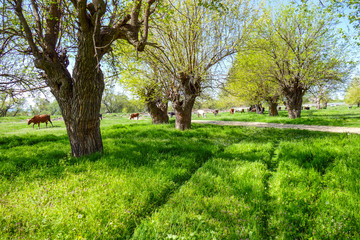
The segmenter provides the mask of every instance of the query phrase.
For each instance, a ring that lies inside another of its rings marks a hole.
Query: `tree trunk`
[[[189,74],[185,73],[181,73],[180,75],[181,89],[176,89],[176,91],[173,91],[171,97],[173,107],[175,111],[176,120],[175,121],[175,128],[181,130],[191,129],[191,116],[193,107],[197,96],[199,96],[201,91],[201,78],[195,79]]]
[[[286,106],[288,113],[289,118],[291,119],[300,118],[301,116],[301,110],[303,98],[303,96],[305,93],[306,92],[302,90],[304,89],[299,88],[292,91],[288,91],[284,92],[284,94],[287,100],[286,102]]]
[[[327,109],[327,104],[329,103],[325,101],[323,104],[323,108],[326,109]]]
[[[263,109],[262,104],[257,104],[255,105],[256,111],[256,113],[259,114],[263,114],[264,112],[264,107]]]
[[[269,116],[276,116],[280,115],[278,113],[277,107],[279,105],[275,102],[269,102]]]
[[[191,127],[192,107],[188,106],[185,110],[176,110],[175,106],[174,105],[175,113],[175,118],[176,116],[175,123],[175,128],[179,130],[186,130],[191,128]],[[178,107],[177,109],[179,109]]]
[[[76,64],[74,70],[74,77],[73,84],[67,87],[65,83],[60,86],[64,88],[60,92],[53,84],[49,84],[52,92],[58,101],[68,134],[73,157],[78,157],[98,152],[103,152],[103,146],[100,128],[100,123],[99,116],[101,104],[101,99],[104,88],[104,80],[103,75],[100,69],[88,69],[87,74],[79,73],[79,69],[83,69],[86,64],[85,60],[82,64]],[[71,89],[65,89],[67,88],[71,86]],[[65,78],[62,83],[66,82]]]
[[[320,98],[316,98],[315,101],[316,103],[316,107],[318,110],[321,109],[321,99]]]
[[[161,99],[156,99],[158,100],[150,100],[146,102],[148,110],[151,116],[153,125],[154,124],[161,124],[168,123],[169,121],[169,117],[167,113],[168,108],[168,104],[167,103],[163,103]]]

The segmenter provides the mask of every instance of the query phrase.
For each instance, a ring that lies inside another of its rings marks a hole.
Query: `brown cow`
[[[33,129],[35,124],[38,124],[38,128],[40,128],[40,123],[44,123],[45,121],[46,125],[47,128],[47,122],[49,121],[53,127],[52,121],[50,119],[50,115],[46,115],[48,114],[44,115],[37,115],[32,118],[28,120],[28,125],[30,125],[30,123],[33,123]]]
[[[234,114],[234,109],[232,109],[234,108],[230,109],[230,114]]]
[[[212,111],[214,115],[215,117],[219,112],[219,110],[214,110]]]
[[[241,109],[240,113],[245,113],[245,110],[243,109]]]
[[[136,117],[138,121],[139,117],[139,113],[134,113],[132,114],[131,114],[129,119],[131,120],[132,119]]]

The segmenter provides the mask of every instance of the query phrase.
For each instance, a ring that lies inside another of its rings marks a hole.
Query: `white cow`
[[[205,114],[204,110],[199,110],[197,111],[198,117],[203,116],[201,117],[206,118],[206,114]]]

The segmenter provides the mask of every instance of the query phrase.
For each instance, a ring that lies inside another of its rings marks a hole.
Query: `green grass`
[[[360,127],[360,108],[354,107],[348,110],[347,106],[339,106],[335,107],[328,107],[328,109],[323,109],[317,110],[313,107],[309,110],[301,110],[301,118],[295,119],[289,119],[287,111],[283,110],[279,111],[279,116],[273,117],[269,116],[268,111],[265,111],[265,114],[257,114],[253,112],[248,113],[248,112],[243,113],[237,112],[233,115],[228,112],[222,112],[215,117],[212,113],[208,113],[206,120],[236,121],[253,122],[265,122],[272,123],[293,124],[316,125],[334,126],[355,127]],[[193,115],[193,119],[203,119],[202,117],[198,118],[197,115]]]
[[[182,132],[174,129],[174,123],[159,126],[151,125],[150,118],[134,121],[112,115],[102,119],[101,126],[105,154],[97,154],[77,159],[70,157],[70,148],[63,121],[54,121],[54,128],[33,129],[24,122],[9,121],[0,123],[0,239],[244,239],[360,239],[360,185],[358,179],[360,172],[360,135],[338,134],[283,129],[251,128],[193,124],[191,130]]]

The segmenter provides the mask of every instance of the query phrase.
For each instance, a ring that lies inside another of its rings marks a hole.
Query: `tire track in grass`
[[[260,232],[263,238],[261,239],[270,239],[271,234],[270,233],[269,224],[268,226],[269,220],[269,216],[271,216],[273,212],[273,210],[270,205],[269,205],[271,201],[272,196],[271,198],[269,191],[269,181],[276,169],[278,165],[278,163],[274,161],[276,160],[278,155],[277,150],[279,148],[280,142],[281,141],[277,140],[273,142],[273,146],[270,152],[269,160],[265,162],[266,168],[267,166],[268,174],[264,177],[263,181],[264,187],[265,185],[264,195],[266,206],[264,206],[264,209],[263,214],[261,218],[262,225],[263,227]]]
[[[202,161],[196,168],[192,169],[192,170],[186,178],[182,178],[178,183],[177,181],[177,187],[173,188],[168,191],[163,192],[163,193],[159,199],[155,200],[153,206],[149,208],[146,211],[139,215],[139,222],[136,222],[136,225],[132,226],[128,239],[133,239],[133,236],[139,224],[144,220],[149,217],[156,211],[159,209],[169,201],[173,195],[174,193],[178,192],[180,188],[184,186],[193,176],[198,170],[202,168],[204,164],[205,164],[213,158],[212,156],[209,156],[206,160]],[[224,151],[223,149],[220,151]]]

